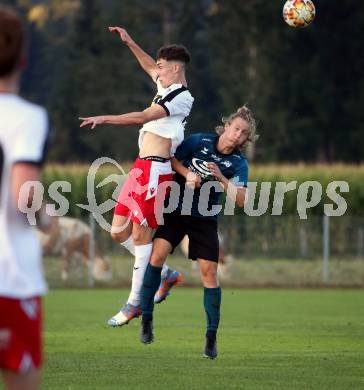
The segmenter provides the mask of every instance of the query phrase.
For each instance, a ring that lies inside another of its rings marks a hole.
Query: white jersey
[[[173,156],[178,146],[180,145],[184,138],[184,133],[185,123],[190,113],[194,99],[186,87],[181,84],[173,84],[167,88],[164,89],[161,85],[157,80],[158,92],[154,99],[152,104],[160,104],[165,110],[168,116],[148,122],[140,129],[139,142],[139,148],[141,147],[144,135],[144,132],[150,132],[158,135],[162,137],[171,139],[171,156]]]
[[[11,194],[11,170],[14,163],[20,162],[40,164],[43,162],[45,147],[48,136],[48,119],[46,111],[42,108],[30,103],[15,95],[0,93],[0,249],[0,296],[19,299],[42,295],[46,292],[47,288],[43,273],[40,244],[35,229],[29,225],[25,215],[18,211]]]

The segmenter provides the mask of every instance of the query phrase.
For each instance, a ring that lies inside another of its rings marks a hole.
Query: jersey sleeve
[[[235,171],[232,178],[233,183],[238,187],[247,187],[248,183],[248,175],[249,171],[247,162],[244,158]]]
[[[157,102],[157,104],[161,105],[165,110],[168,116],[181,115],[187,117],[190,113],[194,99],[186,88],[186,87],[182,86],[182,87],[172,91]]]
[[[187,138],[180,144],[175,153],[175,158],[180,161],[182,161],[192,156],[194,152],[198,147],[200,143],[201,138],[201,134],[193,134]]]
[[[39,108],[36,112],[32,112],[31,115],[26,116],[22,122],[21,126],[17,135],[14,140],[12,151],[12,162],[16,163],[20,162],[31,163],[42,165],[44,161],[48,143],[49,133],[49,127],[48,116],[46,112],[43,108]]]

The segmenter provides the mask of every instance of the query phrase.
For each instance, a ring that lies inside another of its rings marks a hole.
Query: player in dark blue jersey
[[[204,307],[206,312],[207,326],[205,350],[203,356],[209,358],[216,358],[217,354],[216,343],[216,337],[220,316],[221,292],[217,276],[219,249],[217,227],[217,215],[221,208],[221,196],[223,192],[240,207],[244,207],[248,177],[248,162],[240,150],[248,141],[255,142],[255,121],[250,110],[245,105],[223,120],[223,125],[216,128],[217,134],[205,133],[194,134],[186,139],[179,147],[172,162],[173,169],[175,170],[174,181],[179,184],[180,196],[175,197],[172,190],[169,200],[168,209],[174,209],[173,213],[164,213],[164,224],[159,226],[154,237],[152,256],[144,277],[141,306],[143,313],[141,335],[141,340],[144,344],[153,342],[153,316],[154,302],[161,302],[168,295],[170,286],[165,286],[157,292],[161,279],[161,269],[167,257],[181,241],[186,234],[189,238],[189,258],[199,261],[202,282],[204,287]]]
[[[229,180],[233,178],[239,183],[238,187],[246,187],[248,175],[248,164],[246,159],[239,150],[234,150],[230,153],[223,153],[218,146],[220,138],[217,134],[203,133],[198,133],[187,138],[176,152],[175,157],[174,168],[176,172],[174,179],[180,186],[181,194],[185,195],[186,187],[186,179],[184,174],[189,174],[187,185],[187,193],[189,187],[194,187],[194,181],[197,180],[197,188],[194,188],[192,202],[186,201],[185,196],[179,196],[176,213],[183,214],[187,214],[196,217],[200,217],[217,219],[217,215],[213,208],[213,205],[218,205],[224,188],[217,181],[218,177],[222,179],[225,178]],[[201,191],[207,190],[207,182],[210,191],[208,197],[201,196]],[[203,202],[206,198],[207,202]]]

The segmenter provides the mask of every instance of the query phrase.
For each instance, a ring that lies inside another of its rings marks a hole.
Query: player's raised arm
[[[124,28],[118,27],[108,27],[109,31],[115,33],[119,34],[121,41],[127,45],[134,55],[145,72],[150,75],[150,76],[156,83],[157,73],[157,66],[155,60],[142,49],[130,36]]]
[[[167,116],[165,109],[161,106],[156,104],[140,112],[133,112],[125,114],[117,115],[108,115],[89,117],[81,117],[79,118],[82,122],[79,127],[84,127],[90,125],[92,130],[98,125],[104,124],[123,125],[141,125],[151,121],[159,119]]]

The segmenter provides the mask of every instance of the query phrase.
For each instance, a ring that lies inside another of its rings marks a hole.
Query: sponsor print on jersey
[[[201,151],[201,153],[206,154],[208,154],[209,150],[208,152],[208,148],[204,147],[203,148]]]
[[[194,158],[192,160],[192,164],[190,167],[190,169],[201,176],[202,178],[207,179],[212,179],[213,177],[211,174],[206,161],[200,159]]]
[[[216,154],[212,154],[211,156],[214,160],[218,162],[222,160],[222,158],[217,156]]]
[[[230,161],[226,161],[228,160],[220,162],[227,168],[230,168],[228,167],[232,166],[232,162]]]

